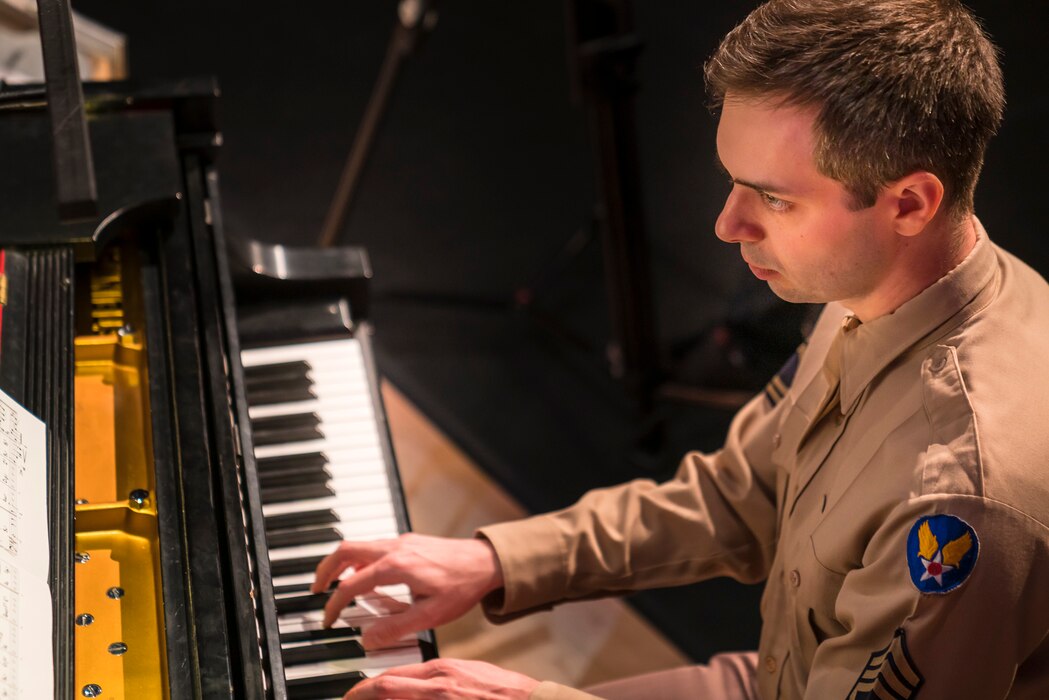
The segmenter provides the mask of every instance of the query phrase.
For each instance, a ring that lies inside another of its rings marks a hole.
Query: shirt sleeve
[[[977,496],[937,496],[918,497],[897,507],[870,541],[861,566],[847,573],[835,604],[836,615],[846,632],[818,644],[804,698],[916,697],[943,698],[1005,698],[1013,685],[1018,666],[1042,645],[1049,620],[1049,599],[1043,591],[1049,568],[1049,540],[1045,526],[1008,505]],[[806,618],[798,615],[799,636],[811,635],[814,630],[802,628]]]
[[[724,448],[713,454],[690,453],[684,457],[674,478],[658,485],[650,480],[638,480],[616,487],[591,491],[572,507],[553,513],[483,528],[477,533],[493,544],[503,571],[505,587],[484,600],[485,613],[496,623],[550,606],[557,601],[596,597],[642,588],[678,585],[725,574],[747,583],[765,579],[773,554],[776,531],[776,471],[772,463],[773,437],[784,401],[775,406],[765,394],[755,397],[734,418]]]
[[[529,700],[601,700],[597,697],[586,692],[555,683],[547,681],[541,683],[532,692],[529,696]]]

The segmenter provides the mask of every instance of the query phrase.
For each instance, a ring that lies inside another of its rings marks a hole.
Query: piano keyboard
[[[317,563],[342,541],[396,537],[402,529],[383,446],[383,440],[373,402],[371,381],[359,339],[342,339],[244,350],[242,355],[267,536],[289,700],[340,698],[359,679],[376,675],[391,667],[424,661],[417,637],[406,638],[392,648],[365,652],[360,643],[360,632],[380,616],[395,613],[412,602],[406,586],[387,586],[359,599],[345,609],[331,630],[322,629],[323,606],[328,594],[311,595],[309,589]]]

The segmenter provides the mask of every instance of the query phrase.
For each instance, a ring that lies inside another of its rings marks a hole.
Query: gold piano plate
[[[95,685],[101,688],[100,698],[146,700],[166,700],[169,695],[159,544],[155,503],[155,481],[149,407],[149,389],[142,317],[124,312],[137,306],[127,293],[137,287],[117,247],[91,271],[92,298],[90,308],[79,308],[84,332],[75,338],[75,495],[76,499],[75,634],[75,688]]]
[[[159,553],[157,548],[155,514],[149,507],[137,511],[128,506],[102,505],[82,505],[77,508],[76,563],[75,577],[76,617],[75,639],[76,659],[76,688],[95,683],[102,689],[101,698],[159,699],[168,697],[165,665],[162,617],[162,597],[159,578]]]

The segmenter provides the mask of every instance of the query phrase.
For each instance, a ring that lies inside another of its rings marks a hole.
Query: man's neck
[[[946,219],[931,223],[930,227],[917,236],[901,240],[897,263],[874,293],[861,300],[841,302],[863,322],[869,322],[881,316],[890,314],[941,279],[966,259],[975,246],[978,236],[974,217],[969,215],[957,222]]]

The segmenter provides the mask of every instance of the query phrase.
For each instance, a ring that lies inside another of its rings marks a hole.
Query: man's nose
[[[744,198],[739,186],[737,184],[728,195],[722,210],[715,223],[715,234],[721,240],[728,243],[757,242],[763,238],[763,233],[761,227],[748,214]]]

